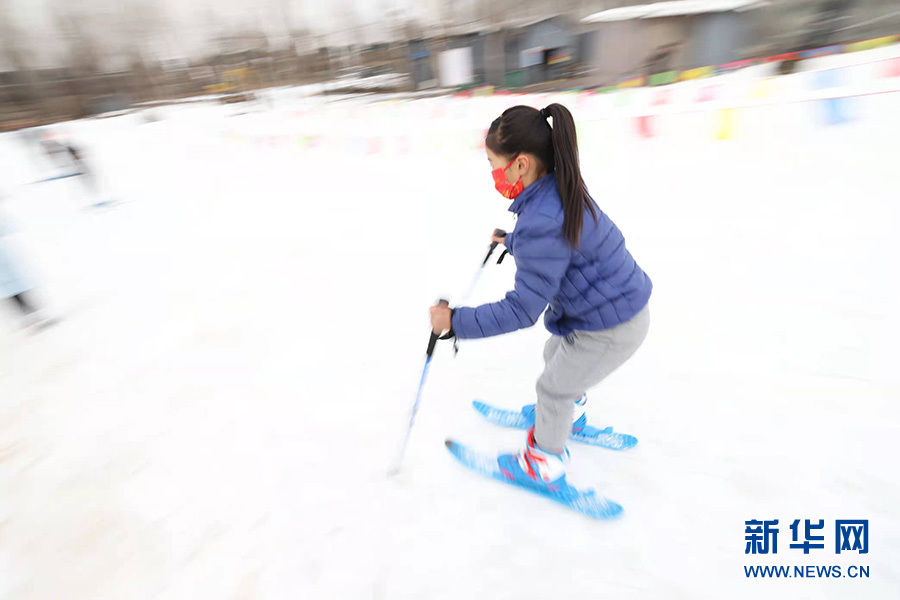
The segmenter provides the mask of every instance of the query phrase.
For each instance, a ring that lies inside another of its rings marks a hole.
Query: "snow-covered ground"
[[[24,186],[49,170],[12,135],[0,136],[8,197],[2,208],[18,230],[11,238],[49,308],[64,320],[35,336],[17,330],[14,311],[0,306],[0,593],[3,599],[608,598],[894,598],[900,595],[898,480],[900,298],[897,175],[898,93],[853,98],[847,122],[826,126],[816,102],[764,103],[732,114],[722,140],[719,107],[672,113],[655,125],[655,138],[639,136],[624,93],[608,97],[559,96],[580,122],[583,174],[601,206],[623,230],[632,253],[654,281],[651,333],[638,355],[589,395],[589,419],[638,436],[640,445],[624,453],[573,445],[569,479],[621,502],[626,513],[613,522],[596,522],[464,470],[447,454],[442,441],[449,435],[488,452],[517,448],[524,434],[489,426],[469,407],[475,396],[512,408],[532,401],[545,333],[542,325],[502,337],[438,348],[401,475],[387,478],[418,383],[428,331],[427,307],[440,295],[458,301],[485,251],[492,228],[514,226],[476,142],[493,117],[514,102],[543,106],[551,97],[444,98],[386,103],[281,96],[255,107],[196,105],[152,109],[161,120],[147,123],[140,113],[58,127],[85,147],[114,206],[94,208],[77,178]],[[869,579],[747,579],[743,565],[869,565]],[[834,554],[834,519],[869,519],[869,554]],[[745,555],[745,520],[778,518],[780,531],[776,556]],[[825,550],[789,550],[791,520],[825,519]],[[515,262],[488,266],[472,302],[498,299],[511,286]]]

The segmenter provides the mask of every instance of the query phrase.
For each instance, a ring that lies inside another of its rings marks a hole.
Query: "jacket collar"
[[[551,172],[539,178],[521,192],[512,202],[508,209],[511,212],[518,214],[522,212],[524,205],[534,197],[540,194],[543,189],[548,185],[555,185],[555,175]]]

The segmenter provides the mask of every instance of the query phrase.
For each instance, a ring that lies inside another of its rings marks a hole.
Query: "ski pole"
[[[484,267],[499,243],[493,240],[489,247],[489,249],[483,261],[473,277],[469,287],[467,290],[460,303],[463,304],[467,301],[474,290],[484,269]],[[507,233],[503,230],[498,228],[494,230],[494,235],[497,237],[505,237]]]
[[[394,465],[389,472],[389,475],[394,475],[399,472],[404,455],[420,402],[423,388],[426,380],[436,343],[440,338],[442,332],[437,332],[431,331],[426,352],[426,357],[415,400],[410,413],[410,417],[406,432],[401,445],[399,453]],[[449,306],[449,302],[444,299],[440,299],[438,304],[444,306]]]
[[[394,475],[399,472],[420,402],[422,393],[436,344],[442,333],[431,331],[426,352],[426,358],[413,406],[411,410],[409,423],[401,445],[399,453],[394,465],[389,472],[389,475]],[[464,297],[463,302],[468,299],[474,289],[487,262],[499,243],[493,240]],[[494,230],[495,237],[505,237],[507,232],[498,228]],[[449,306],[449,302],[445,299],[439,299],[438,305]]]
[[[492,241],[489,247],[488,251],[479,268],[475,273],[469,287],[459,303],[460,304],[466,304],[479,281],[484,268],[498,244],[496,241]],[[506,238],[507,232],[496,227],[494,231],[494,236]],[[458,353],[458,344],[457,340],[454,340],[454,353]],[[502,261],[503,256],[502,254],[499,262]]]
[[[48,177],[43,179],[30,182],[29,184],[32,185],[48,182],[79,176],[85,174],[81,172],[75,172],[73,173],[67,173]]]

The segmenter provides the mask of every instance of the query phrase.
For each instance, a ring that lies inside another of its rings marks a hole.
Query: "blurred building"
[[[45,39],[9,19],[0,18],[0,125],[82,116],[123,109],[140,102],[158,102],[212,93],[239,99],[255,88],[321,82],[327,92],[409,91],[443,86],[456,88],[486,84],[506,88],[591,87],[613,84],[632,77],[659,74],[900,33],[900,11],[896,0],[676,0],[658,3],[636,0],[605,0],[602,5],[584,0],[559,0],[551,4],[507,0],[452,2],[437,2],[437,17],[423,21],[395,10],[376,22],[363,22],[350,13],[328,33],[283,24],[277,37],[255,25],[225,28],[206,39],[205,50],[193,56],[171,56],[178,34],[166,17],[145,1],[139,13],[53,15],[64,52],[50,52]]]
[[[659,3],[621,0],[603,3],[606,9],[591,13],[585,10],[591,3],[572,2],[560,13],[558,4],[544,9],[531,7],[526,16],[511,18],[488,17],[472,22],[462,15],[463,24],[448,23],[425,39],[417,39],[410,43],[410,74],[415,87],[426,87],[437,80],[441,53],[461,48],[471,48],[472,85],[488,84],[505,87],[535,87],[565,80],[574,86],[600,86],[635,77],[736,62],[745,59],[900,33],[900,13],[894,0],[678,0]]]
[[[698,2],[691,0],[681,0],[660,4],[636,4],[604,10],[586,17],[585,21],[597,25],[591,33],[587,61],[592,68],[590,72],[603,84],[631,77],[726,63],[748,58],[750,44],[757,36],[758,12],[764,9],[766,4],[763,0],[734,0],[730,2]]]

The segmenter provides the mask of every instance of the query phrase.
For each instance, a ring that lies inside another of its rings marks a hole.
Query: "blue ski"
[[[569,439],[578,442],[610,449],[619,450],[627,449],[636,445],[638,441],[634,436],[613,431],[611,427],[600,429],[585,425],[580,431],[570,433]],[[522,429],[529,429],[534,423],[533,417],[530,419],[520,411],[507,410],[498,408],[479,400],[473,400],[472,405],[487,421],[501,426]]]
[[[479,453],[458,442],[448,439],[445,443],[449,451],[461,464],[478,473],[547,498],[575,511],[595,519],[608,519],[619,515],[623,510],[621,505],[596,494],[594,490],[580,490],[568,484],[556,491],[549,491],[545,488],[531,487],[505,476],[498,463],[497,457]]]

